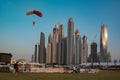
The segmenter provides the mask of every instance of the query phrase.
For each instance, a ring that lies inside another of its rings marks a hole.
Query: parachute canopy
[[[32,11],[27,11],[26,14],[28,16],[34,14],[35,14],[40,17],[42,17],[42,13],[40,11],[34,10],[30,10]]]

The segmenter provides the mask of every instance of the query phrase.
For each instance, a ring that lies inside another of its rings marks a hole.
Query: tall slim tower
[[[83,50],[82,55],[82,63],[87,63],[88,53],[88,44],[87,37],[85,36],[83,36],[83,48],[82,52]]]
[[[64,48],[64,42],[62,40],[64,37],[64,27],[62,23],[59,27],[59,36],[58,49],[58,64],[63,64],[63,60]]]
[[[53,29],[53,36],[52,49],[52,63],[58,63],[58,39],[59,41],[58,36],[59,32],[58,27],[56,24],[55,27]]]
[[[102,25],[101,27],[100,40],[100,61],[102,62],[106,62],[107,60],[107,55],[108,41],[108,30],[106,25]]]
[[[51,43],[48,43],[46,53],[46,63],[48,64],[52,63],[52,50]]]
[[[67,61],[67,37],[64,37],[62,40],[63,43],[62,47],[63,45],[62,49],[63,47],[62,51],[63,50],[62,60],[62,64],[66,64],[67,63],[66,59]]]
[[[34,62],[34,54],[32,54],[31,58],[31,62]]]
[[[35,45],[35,51],[34,58],[34,62],[38,63],[38,57],[39,59],[38,55],[39,57],[39,51],[40,45],[41,44],[37,43]]]
[[[59,39],[59,34],[58,25],[54,25],[56,26],[53,28],[53,41],[57,43]]]
[[[41,33],[40,42],[40,48],[39,59],[39,63],[46,63],[46,55],[45,42],[45,35],[42,31]]]
[[[75,33],[75,64],[77,65],[81,63],[81,39],[79,30],[77,29]]]
[[[62,23],[59,27],[59,42],[61,42],[64,37],[64,25]]]
[[[48,64],[52,63],[52,45],[53,37],[51,33],[48,38],[48,42],[46,52],[46,63]]]
[[[70,18],[68,22],[68,26],[67,35],[67,65],[72,66],[74,61],[73,57],[74,59],[74,22],[72,18]]]
[[[109,56],[107,56],[108,62],[112,62],[112,57],[110,52],[109,51],[107,55]]]
[[[48,39],[48,43],[52,43],[53,41],[53,37],[52,33],[50,33]]]

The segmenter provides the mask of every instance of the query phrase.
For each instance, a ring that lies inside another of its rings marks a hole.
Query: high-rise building
[[[107,60],[107,55],[108,41],[108,30],[106,25],[102,25],[101,27],[100,40],[100,62],[106,62]]]
[[[46,62],[47,64],[51,64],[52,62],[52,47],[51,43],[48,43],[46,53]]]
[[[55,27],[53,29],[53,35],[52,48],[52,63],[58,63],[58,39],[59,41],[58,36],[59,32],[58,27],[56,24]]]
[[[108,52],[107,56],[108,54],[107,58],[108,62],[112,62],[112,57],[110,52]]]
[[[64,37],[62,40],[62,45],[60,46],[62,46],[61,50],[62,48],[62,53],[64,53],[60,56],[62,56],[61,59],[61,64],[65,64],[66,66],[67,54],[67,37]]]
[[[72,18],[70,18],[68,22],[68,26],[67,35],[67,64],[68,66],[72,66],[74,63],[74,22]]]
[[[53,37],[52,33],[50,33],[48,39],[48,43],[52,43],[53,41]]]
[[[52,62],[52,45],[53,37],[52,33],[50,33],[48,38],[48,42],[46,52],[46,62],[47,64],[51,64]]]
[[[56,26],[53,28],[53,41],[57,43],[59,40],[59,32],[58,25],[54,25]]]
[[[64,50],[64,42],[62,40],[64,37],[64,27],[62,23],[59,27],[59,36],[58,49],[58,64],[63,64],[63,60]]]
[[[85,36],[83,36],[83,44],[82,57],[82,63],[87,63],[88,53],[88,44],[87,37]]]
[[[32,54],[31,58],[31,62],[34,62],[34,54]]]
[[[35,45],[35,51],[34,58],[34,62],[38,63],[39,61],[38,62],[39,56],[39,51],[40,45],[41,44],[37,43]]]
[[[91,44],[91,51],[90,58],[90,62],[95,63],[93,62],[98,62],[98,58],[97,49],[97,43],[93,42]]]
[[[46,55],[45,42],[45,35],[42,31],[41,33],[40,42],[40,46],[39,50],[40,48],[39,59],[39,63],[46,63]]]
[[[79,30],[77,29],[75,33],[75,65],[77,65],[81,63],[81,38]]]
[[[64,37],[64,25],[62,23],[59,27],[59,42],[61,42]]]

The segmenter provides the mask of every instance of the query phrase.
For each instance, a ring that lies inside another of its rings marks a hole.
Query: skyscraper
[[[34,58],[34,62],[38,63],[38,57],[39,59],[38,55],[39,57],[39,51],[40,45],[41,44],[37,43],[35,45],[35,51]]]
[[[31,62],[34,62],[34,54],[32,54],[31,58]]]
[[[53,28],[53,41],[57,43],[59,39],[59,32],[58,25],[54,25],[56,26]]]
[[[63,37],[64,39],[64,25],[62,23],[59,27],[59,42],[63,41],[62,40]]]
[[[91,60],[92,63],[97,62],[98,62],[98,58],[97,49],[97,43],[93,42],[91,44],[91,52],[90,56]]]
[[[52,62],[52,45],[53,37],[52,33],[50,33],[48,38],[48,42],[46,52],[46,62],[47,64],[51,64]]]
[[[68,22],[68,26],[67,35],[67,65],[72,66],[74,61],[74,22],[72,18],[70,18]]]
[[[64,42],[62,40],[64,37],[64,27],[62,23],[59,27],[59,36],[58,49],[58,64],[63,64],[63,60],[64,50]]]
[[[48,39],[48,43],[52,43],[53,41],[53,37],[52,33],[50,33]]]
[[[108,40],[108,30],[106,25],[102,25],[101,27],[100,40],[100,62],[106,62],[107,60],[107,54]]]
[[[63,47],[62,51],[63,49],[62,61],[61,63],[64,64],[68,63],[67,62],[67,37],[64,37],[64,38],[62,39],[63,45],[62,49]]]
[[[87,63],[88,53],[88,44],[87,37],[85,36],[83,36],[83,44],[82,57],[82,63]]]
[[[59,32],[58,27],[56,24],[55,27],[53,29],[53,35],[52,48],[52,63],[58,63],[58,39],[59,41],[58,36]]]
[[[46,62],[47,64],[51,64],[52,62],[52,48],[51,43],[48,43],[46,53]]]
[[[77,65],[81,63],[81,39],[79,30],[77,29],[75,33],[75,64]]]
[[[40,42],[40,48],[39,59],[39,63],[46,63],[46,55],[45,42],[45,35],[42,31],[41,33]]]
[[[110,52],[109,51],[107,55],[109,56],[107,56],[108,62],[112,62],[112,57]]]

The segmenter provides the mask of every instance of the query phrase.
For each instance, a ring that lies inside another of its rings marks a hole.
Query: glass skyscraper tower
[[[74,22],[72,18],[70,18],[68,22],[68,26],[67,35],[67,65],[72,66],[74,61]]]
[[[106,62],[107,60],[107,55],[108,41],[108,29],[106,25],[102,25],[101,27],[100,40],[100,61],[102,62]]]

